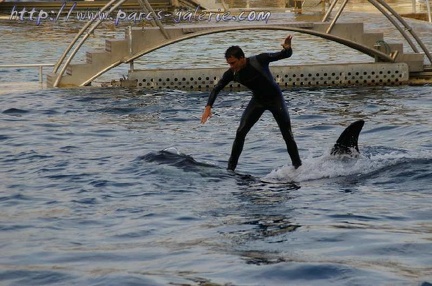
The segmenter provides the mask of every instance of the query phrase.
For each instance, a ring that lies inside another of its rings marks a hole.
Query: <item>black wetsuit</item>
[[[236,73],[231,68],[225,72],[210,94],[207,105],[212,106],[218,94],[229,82],[234,81],[238,82],[251,90],[253,95],[241,118],[240,124],[237,130],[236,135],[228,165],[228,169],[233,170],[236,168],[240,155],[242,151],[246,135],[252,127],[259,119],[265,110],[269,110],[273,115],[278,125],[286,143],[287,149],[293,165],[297,168],[302,164],[299,155],[297,146],[292,135],[290,119],[286,104],[281,91],[278,85],[274,80],[269,69],[269,63],[278,60],[290,57],[292,54],[292,49],[285,49],[280,52],[270,53],[263,53],[251,58],[247,58],[247,63],[245,67]]]

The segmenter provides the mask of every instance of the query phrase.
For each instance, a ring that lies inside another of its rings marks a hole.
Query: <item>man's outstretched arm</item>
[[[264,53],[257,55],[257,58],[260,63],[264,65],[269,63],[272,62],[284,59],[291,57],[291,56],[293,52],[291,46],[292,36],[290,35],[289,34],[281,45],[283,48],[283,50],[278,52],[268,53]]]
[[[211,109],[216,98],[219,93],[233,78],[233,74],[231,70],[227,70],[223,75],[211,92],[208,99],[207,103],[202,115],[201,119],[201,123],[203,124],[212,116]]]

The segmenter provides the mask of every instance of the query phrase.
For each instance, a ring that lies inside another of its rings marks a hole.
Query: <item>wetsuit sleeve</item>
[[[293,53],[291,48],[287,49],[283,49],[283,50],[279,52],[269,53],[263,53],[256,56],[257,60],[261,63],[259,64],[267,64],[271,62],[276,61],[287,58],[291,57],[292,53]]]
[[[210,106],[212,107],[215,101],[217,96],[222,89],[231,81],[235,78],[231,69],[229,69],[224,73],[222,77],[214,87],[211,92],[208,99],[207,104],[206,106]]]

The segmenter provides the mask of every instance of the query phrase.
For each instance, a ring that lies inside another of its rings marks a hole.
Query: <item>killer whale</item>
[[[246,174],[241,174],[236,172],[230,171],[226,173],[224,168],[216,165],[198,162],[192,156],[181,153],[175,148],[171,147],[157,152],[152,152],[138,158],[138,159],[163,165],[170,165],[188,172],[197,172],[205,177],[214,177],[219,178],[227,176],[233,176],[243,182],[252,182],[275,183],[274,181],[263,178],[255,178],[254,176]],[[359,120],[352,123],[347,127],[343,131],[332,148],[330,154],[335,157],[340,156],[355,157],[359,154],[358,141],[359,135],[364,125],[365,121],[363,120]],[[277,183],[281,183],[281,181],[277,181]],[[291,179],[289,183],[293,182]]]
[[[358,120],[349,125],[341,134],[337,140],[330,153],[330,154],[335,156],[340,155],[347,155],[354,156],[359,154],[358,142],[358,138],[361,131],[364,125],[364,120]]]

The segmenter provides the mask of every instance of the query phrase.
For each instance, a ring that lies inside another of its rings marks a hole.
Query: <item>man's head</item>
[[[225,57],[227,62],[230,66],[230,68],[236,72],[243,68],[246,64],[246,59],[244,53],[240,47],[238,46],[232,46],[227,49],[225,53]]]
[[[241,48],[238,46],[232,46],[228,48],[225,53],[225,58],[228,59],[230,57],[234,57],[238,59],[246,57],[245,56],[245,55]]]

